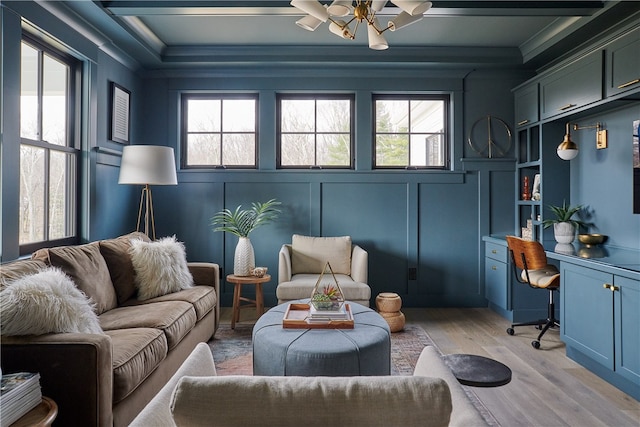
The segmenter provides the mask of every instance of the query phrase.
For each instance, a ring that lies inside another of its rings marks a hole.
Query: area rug
[[[214,338],[208,343],[213,353],[217,374],[222,376],[227,375],[253,375],[252,347],[251,341],[253,325],[236,325],[235,329],[231,329],[229,324],[221,324]],[[419,356],[425,346],[430,345],[435,347],[441,353],[429,335],[420,326],[407,324],[403,331],[391,334],[391,374],[398,376],[411,376]],[[470,387],[462,386],[466,394],[491,427],[500,425],[490,412],[478,398]]]

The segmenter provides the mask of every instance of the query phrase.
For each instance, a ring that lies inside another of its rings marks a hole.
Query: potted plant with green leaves
[[[213,232],[219,231],[228,232],[235,235],[239,238],[235,251],[234,258],[234,275],[239,276],[249,276],[255,267],[255,257],[252,244],[249,238],[249,234],[258,227],[273,222],[278,216],[280,211],[277,207],[282,204],[274,198],[265,202],[253,202],[250,209],[243,209],[241,204],[234,210],[225,209],[215,214],[211,219],[211,223],[214,227]]]
[[[554,236],[557,242],[563,244],[568,244],[573,242],[576,235],[576,230],[580,227],[588,228],[589,224],[579,219],[575,219],[574,216],[583,209],[583,205],[571,206],[564,201],[563,202],[562,206],[548,205],[549,208],[555,216],[556,218],[544,220],[543,223],[544,229],[553,226],[554,228]]]

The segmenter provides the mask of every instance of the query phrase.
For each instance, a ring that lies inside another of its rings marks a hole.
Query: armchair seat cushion
[[[276,292],[279,300],[291,300],[307,298],[311,298],[311,291],[313,290],[318,279],[318,274],[297,274],[292,277],[291,281],[280,283],[277,288]],[[346,300],[355,301],[369,300],[371,296],[371,292],[370,288],[367,284],[354,281],[350,276],[342,274],[334,274],[343,293]],[[321,280],[321,284],[333,284],[333,279],[330,274],[326,274]]]

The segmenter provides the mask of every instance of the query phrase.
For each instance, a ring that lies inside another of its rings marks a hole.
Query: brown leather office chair
[[[521,283],[526,284],[533,288],[540,289],[545,289],[549,291],[548,314],[547,319],[541,319],[533,321],[512,324],[507,330],[508,335],[513,335],[515,326],[536,325],[541,331],[536,340],[532,341],[532,346],[537,349],[540,348],[540,340],[550,327],[561,326],[555,316],[554,291],[558,290],[560,286],[560,274],[558,270],[554,265],[548,264],[547,258],[543,247],[539,242],[526,240],[513,236],[506,236],[508,246],[511,257],[511,262],[516,279]]]

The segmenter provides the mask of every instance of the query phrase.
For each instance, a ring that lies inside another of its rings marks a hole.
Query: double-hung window
[[[353,168],[354,123],[354,95],[346,95],[279,94],[277,98],[277,129],[278,139],[277,164],[278,168],[338,168],[349,169]]]
[[[225,94],[221,95],[211,94],[185,94],[182,98],[182,122],[183,126],[182,149],[182,168],[256,168],[257,162],[257,145],[258,141],[257,120],[258,97],[254,94]]]
[[[374,123],[374,167],[380,169],[402,169],[443,169],[449,166],[448,133],[448,123],[449,97],[444,95],[374,95],[373,100],[375,122]]]
[[[78,234],[77,225],[78,199],[78,174],[80,150],[79,133],[76,129],[76,114],[79,109],[79,92],[76,88],[80,80],[79,73],[81,68],[78,61],[24,35],[21,45],[20,116],[19,244],[21,253],[26,254],[40,247],[53,244],[76,243]]]

